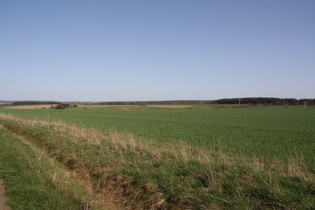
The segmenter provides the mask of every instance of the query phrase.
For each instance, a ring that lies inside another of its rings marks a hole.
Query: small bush
[[[65,109],[70,107],[70,104],[57,104],[59,105],[55,106],[55,109]]]

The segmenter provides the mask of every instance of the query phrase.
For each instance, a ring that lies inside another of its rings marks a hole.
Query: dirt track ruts
[[[0,209],[3,210],[11,210],[11,208],[7,205],[6,201],[7,203],[8,199],[6,195],[5,194],[5,188],[3,184],[3,180],[1,178],[0,181]]]

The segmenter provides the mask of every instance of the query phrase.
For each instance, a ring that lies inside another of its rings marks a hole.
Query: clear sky
[[[157,1],[143,0],[37,0],[10,0],[0,2],[0,100],[56,100],[60,101],[75,100],[87,101],[158,100],[201,100],[237,97],[248,97],[315,98],[315,0],[161,0]]]

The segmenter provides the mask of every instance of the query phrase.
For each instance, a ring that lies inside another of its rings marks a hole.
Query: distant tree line
[[[51,101],[19,101],[11,103],[14,105],[40,105],[55,104],[61,104],[61,102]]]
[[[273,98],[261,97],[255,98],[251,97],[253,98],[237,98],[221,99],[213,101],[214,104],[239,104],[239,103],[243,104],[262,105],[302,105],[305,103],[308,105],[314,106],[315,104],[315,99],[305,99],[285,98]]]
[[[130,101],[96,102],[73,102],[71,103],[91,105],[93,104],[102,105],[176,105],[197,104],[239,104],[239,101],[241,104],[260,105],[304,105],[304,103],[310,106],[315,106],[315,99],[305,99],[283,98],[259,97],[249,97],[245,98],[227,98],[216,100],[179,100],[157,101]],[[15,105],[30,105],[49,104],[60,105],[58,106],[54,106],[54,108],[61,109],[72,107],[77,105],[72,105],[68,103],[64,103],[53,101],[19,101],[12,104]]]
[[[305,99],[285,98],[281,98],[261,97],[249,97],[245,98],[228,98],[216,100],[181,100],[159,101],[131,101],[109,102],[103,102],[91,103],[89,104],[110,105],[175,105],[196,104],[237,104],[242,103],[240,104],[261,105],[303,105],[305,101],[305,103],[310,106],[315,106],[315,99]]]
[[[72,104],[64,103],[53,101],[16,101],[18,102],[14,102],[13,105],[51,105],[51,109],[64,109],[72,107],[77,107],[77,104]]]

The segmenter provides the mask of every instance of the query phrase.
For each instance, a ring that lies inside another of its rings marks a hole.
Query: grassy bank
[[[73,178],[67,170],[60,166],[60,164],[51,159],[42,151],[32,144],[20,137],[16,136],[5,128],[0,125],[0,178],[4,178],[7,191],[7,193],[10,199],[9,204],[15,209],[79,209],[84,207],[88,201],[88,194],[86,192],[82,183]]]
[[[314,168],[305,160],[305,156],[298,153],[291,154],[286,156],[272,157],[253,154],[229,150],[208,145],[207,147],[193,145],[188,141],[162,141],[158,139],[144,137],[123,133],[75,126],[59,122],[51,122],[36,120],[27,120],[6,115],[1,115],[0,121],[2,126],[44,151],[50,158],[55,159],[66,168],[75,172],[82,179],[91,183],[92,196],[95,203],[101,203],[104,195],[109,194],[113,195],[121,206],[133,208],[137,207],[150,208],[209,208],[222,209],[235,208],[239,209],[254,208],[294,208],[299,209],[314,208]]]

